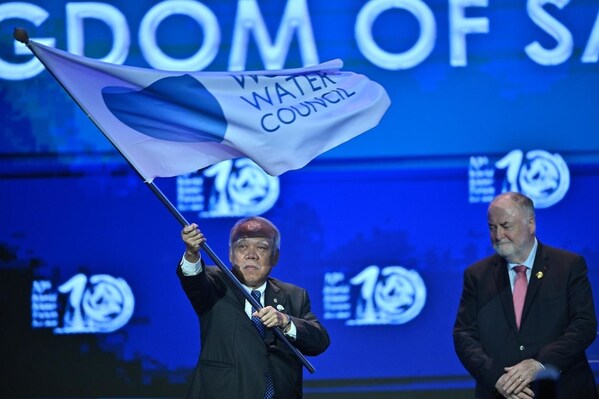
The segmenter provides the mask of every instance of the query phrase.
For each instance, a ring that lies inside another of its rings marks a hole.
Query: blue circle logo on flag
[[[142,90],[136,91],[127,88],[115,86],[105,87],[102,91],[102,96],[107,107],[122,123],[139,132],[157,139],[180,142],[221,142],[227,129],[227,123],[220,104],[205,86],[192,76],[186,74],[181,76],[165,78],[158,80]]]

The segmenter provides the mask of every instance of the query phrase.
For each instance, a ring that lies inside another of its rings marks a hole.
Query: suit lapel
[[[253,330],[255,330],[256,334],[259,339],[262,339],[259,332],[256,328],[252,320],[246,313],[245,309],[246,303],[246,299],[242,292],[241,292],[233,282],[226,280],[230,288],[229,289],[233,294],[238,304],[235,308],[239,310],[239,317],[242,323],[246,323],[251,326]],[[267,298],[265,296],[265,304],[267,303],[266,300]],[[268,328],[265,334],[268,334]]]
[[[502,305],[504,309],[506,319],[514,330],[517,330],[515,319],[515,315],[512,294],[507,265],[506,261],[498,255],[495,255],[492,262],[493,272],[496,284],[496,292],[500,297]]]
[[[233,282],[226,280],[230,290],[234,295],[236,299],[239,303],[239,305],[238,309],[242,309],[241,310],[245,315],[245,302],[246,300],[244,295],[243,294]]]
[[[285,313],[286,303],[286,297],[279,287],[271,280],[268,280],[266,289],[265,294],[265,306],[271,306],[281,312]]]
[[[543,281],[543,278],[546,274],[549,267],[549,263],[547,258],[544,254],[543,248],[541,243],[538,243],[537,252],[535,256],[535,260],[528,285],[525,301],[522,317],[523,322],[524,321],[527,313],[533,302]]]

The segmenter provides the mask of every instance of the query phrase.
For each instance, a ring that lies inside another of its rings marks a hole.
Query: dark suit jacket
[[[245,299],[218,268],[204,266],[204,271],[195,276],[184,276],[179,267],[177,271],[183,288],[199,318],[201,338],[201,353],[188,395],[188,399],[241,399],[261,399],[265,389],[264,374],[267,367],[271,370],[276,398],[281,399],[302,398],[303,368],[302,364],[286,345],[277,338],[271,330],[267,329],[265,339],[261,337],[251,320],[244,311]],[[297,329],[297,339],[291,343],[306,356],[314,356],[324,352],[330,343],[328,333],[311,311],[308,293],[302,288],[269,277],[265,293],[265,306],[282,306],[284,310],[278,311],[289,314]]]
[[[497,393],[494,389],[495,384],[504,372],[504,367],[512,366],[527,358],[535,359],[545,365],[552,365],[560,371],[560,398],[565,399],[597,398],[596,384],[584,351],[596,338],[597,324],[590,284],[587,275],[586,263],[583,257],[539,243],[525,300],[520,331],[516,327],[510,284],[506,261],[498,255],[493,255],[470,266],[465,270],[463,290],[453,333],[455,350],[463,365],[476,380],[476,398],[494,398]]]

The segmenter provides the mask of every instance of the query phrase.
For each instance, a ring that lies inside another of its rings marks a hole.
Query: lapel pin
[[[543,276],[543,272],[540,271],[536,273],[537,280],[538,279],[539,279],[543,278],[544,274]]]
[[[277,298],[274,298],[274,302],[277,303],[278,302]]]
[[[276,306],[277,310],[279,311],[283,311],[284,309],[284,307],[283,306],[279,304],[279,305]]]

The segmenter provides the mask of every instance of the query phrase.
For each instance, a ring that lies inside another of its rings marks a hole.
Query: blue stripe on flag
[[[196,79],[186,74],[181,76],[163,78],[156,81],[147,87],[139,91],[133,91],[126,88],[115,86],[105,87],[102,91],[102,96],[107,107],[120,121],[135,130],[146,135],[159,139],[178,142],[221,142],[227,129],[227,123],[220,105],[214,96]]]

